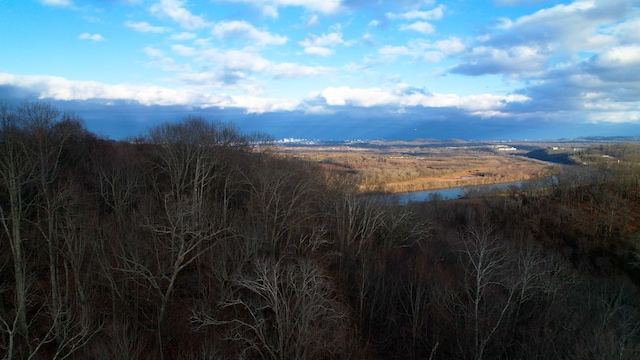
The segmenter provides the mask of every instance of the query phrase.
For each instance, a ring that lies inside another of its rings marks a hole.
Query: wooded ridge
[[[640,255],[640,165],[634,160],[636,145],[607,145],[593,150],[606,154],[617,150],[620,161],[565,167],[550,185],[509,189],[503,194],[480,194],[456,201],[433,201],[402,206],[363,198],[356,178],[312,162],[279,156],[268,135],[243,135],[234,125],[191,117],[150,128],[133,141],[110,141],[88,132],[79,117],[62,113],[47,103],[33,102],[14,107],[0,106],[0,242],[4,250],[0,255],[0,358],[5,359],[611,359],[640,359]]]

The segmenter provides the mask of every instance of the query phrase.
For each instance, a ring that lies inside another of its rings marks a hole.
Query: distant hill
[[[580,137],[575,140],[594,142],[613,142],[617,143],[624,142],[640,142],[640,136],[589,136],[585,137]]]
[[[530,158],[539,160],[561,164],[572,165],[576,163],[567,152],[559,152],[549,149],[538,149],[526,153],[526,156]]]

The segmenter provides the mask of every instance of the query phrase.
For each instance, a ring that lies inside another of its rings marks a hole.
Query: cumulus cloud
[[[224,89],[230,86],[238,86],[245,91],[252,93],[262,92],[252,82],[251,73],[264,73],[270,70],[271,62],[260,56],[257,52],[245,49],[241,50],[231,50],[211,48],[197,48],[179,44],[170,47],[173,52],[181,56],[191,58],[193,62],[202,64],[200,71],[194,72],[187,65],[182,68],[183,73],[177,78],[180,82],[193,86]],[[159,59],[154,62],[157,66],[171,66],[174,62],[168,62],[168,58],[163,58],[161,63]],[[211,67],[212,63],[218,66]]]
[[[556,51],[598,51],[614,43],[616,39],[609,34],[606,27],[628,15],[631,9],[631,0],[577,0],[569,4],[561,4],[548,8],[540,10],[530,15],[526,15],[513,20],[503,18],[495,33],[489,34],[487,43],[498,46],[506,46],[526,43],[553,44]]]
[[[633,17],[628,20],[617,24],[611,27],[610,34],[616,38],[620,44],[635,44],[640,43],[640,17]]]
[[[596,76],[604,81],[622,83],[630,83],[640,88],[640,72],[637,70],[640,69],[640,45],[626,45],[622,46],[613,47],[599,54],[594,56],[586,62],[586,68],[589,73]]]
[[[459,65],[452,68],[452,72],[469,75],[498,74],[514,75],[519,73],[521,77],[530,76],[551,69],[559,63],[580,56],[579,53],[597,53],[602,52],[623,42],[629,44],[640,38],[636,30],[640,30],[640,23],[637,19],[637,10],[632,9],[630,0],[577,0],[571,3],[555,5],[515,19],[500,19],[497,25],[478,38],[478,43],[466,54],[462,57]]]
[[[61,77],[49,76],[20,76],[0,73],[0,84],[17,86],[28,89],[39,94],[39,99],[67,100],[85,100],[92,99],[115,100],[133,100],[145,105],[169,105],[195,103],[203,102],[203,96],[186,91],[181,91],[155,86],[143,86],[126,84],[108,85],[93,81],[72,81]]]
[[[304,53],[306,54],[324,56],[329,56],[335,51],[331,48],[335,48],[336,46],[343,45],[350,46],[351,44],[344,41],[341,33],[337,32],[333,32],[328,34],[316,35],[312,34],[307,36],[307,38],[298,44],[305,48]]]
[[[611,48],[597,56],[596,55],[595,61],[599,66],[610,67],[627,68],[628,70],[640,68],[640,45],[629,45],[625,46],[620,46]]]
[[[239,38],[245,40],[251,41],[260,45],[284,45],[289,39],[285,36],[273,35],[268,32],[259,30],[249,23],[245,21],[227,21],[215,24],[212,30],[212,34],[221,39]]]
[[[446,55],[449,55],[462,52],[466,49],[466,45],[462,41],[462,40],[456,37],[449,37],[451,38],[435,41],[434,47],[439,51]]]
[[[475,113],[488,112],[498,112],[509,103],[527,101],[528,97],[516,94],[503,96],[490,94],[463,96],[452,94],[434,94],[413,88],[405,84],[400,84],[394,89],[370,88],[352,88],[347,86],[337,87],[328,87],[320,93],[320,97],[324,99],[329,106],[348,106],[346,105],[365,107],[383,106],[404,107],[454,108],[458,108]]]
[[[67,101],[74,100],[90,100],[117,101],[115,100],[136,101],[143,105],[158,105],[167,106],[178,105],[193,106],[203,108],[217,107],[222,108],[242,108],[248,113],[260,113],[282,111],[289,111],[297,109],[299,102],[287,99],[261,98],[249,96],[235,96],[223,94],[215,95],[182,89],[178,90],[157,86],[122,84],[110,85],[92,81],[72,81],[64,78],[51,76],[22,76],[0,73],[0,86],[14,86],[32,92],[37,93],[40,99],[61,100]]]
[[[179,90],[156,86],[121,84],[112,85],[91,81],[71,81],[64,78],[51,76],[22,76],[0,73],[0,86],[14,86],[38,94],[40,99],[63,100],[117,100],[136,101],[144,105],[183,105],[199,107],[240,108],[249,113],[258,113],[302,110],[312,113],[329,113],[337,107],[359,107],[363,108],[384,107],[392,111],[409,107],[436,108],[456,108],[476,115],[499,114],[507,105],[528,100],[525,95],[501,95],[484,94],[465,96],[432,93],[403,84],[399,84],[394,88],[387,89],[379,88],[328,87],[303,103],[297,100],[268,98],[252,96],[236,96],[223,94],[215,95],[193,90]],[[203,84],[225,81],[220,73],[210,72],[205,73],[185,75],[184,81]]]
[[[199,29],[209,25],[209,23],[199,16],[192,14],[189,10],[184,7],[184,0],[161,0],[150,7],[151,13],[157,16],[170,18],[181,26],[189,30]]]
[[[105,39],[102,35],[98,34],[83,33],[78,36],[78,39],[82,40],[86,40],[96,42],[104,41]]]
[[[262,72],[269,66],[270,62],[255,52],[244,50],[224,50],[213,48],[207,48],[203,49],[191,47],[180,44],[176,44],[171,47],[172,51],[179,55],[192,58],[197,62],[209,64],[212,63],[219,64],[223,67],[230,69],[257,72]]]
[[[529,114],[561,114],[594,122],[637,122],[638,107],[637,100],[640,96],[640,74],[636,69],[640,68],[640,25],[637,8],[632,7],[633,0],[577,0],[570,3],[555,5],[515,19],[501,19],[498,25],[479,38],[477,43],[460,57],[460,63],[449,70],[454,73],[476,76],[488,74],[501,74],[521,80],[524,84],[516,92],[531,99],[524,103],[509,103],[504,110],[515,116]]]
[[[124,24],[125,26],[142,33],[163,33],[171,30],[165,27],[153,26],[147,22],[141,21],[143,22],[126,21]]]
[[[526,46],[514,46],[514,47],[503,49],[488,47],[477,47],[463,57],[463,63],[453,68],[450,72],[468,75],[501,74],[523,75],[546,70],[546,59],[550,56],[549,52],[538,48]]]
[[[413,21],[412,23],[399,25],[400,30],[410,30],[419,32],[425,34],[430,34],[435,32],[434,26],[426,20],[436,20],[441,19],[446,8],[443,4],[433,9],[426,11],[413,9],[402,13],[392,13],[390,12],[386,14],[386,18],[393,20],[406,20]]]

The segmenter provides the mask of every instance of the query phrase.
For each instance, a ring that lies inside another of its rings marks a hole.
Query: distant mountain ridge
[[[576,140],[590,141],[601,142],[640,142],[640,136],[588,136],[584,137],[580,137],[575,139]]]

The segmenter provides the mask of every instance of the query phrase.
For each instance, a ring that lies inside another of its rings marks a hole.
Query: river
[[[471,192],[484,192],[496,189],[500,189],[512,187],[521,187],[527,181],[519,181],[515,182],[512,182],[487,185],[479,185],[458,187],[420,191],[393,194],[398,197],[400,204],[406,204],[410,202],[419,202],[430,201],[435,199],[446,200],[461,198]]]

